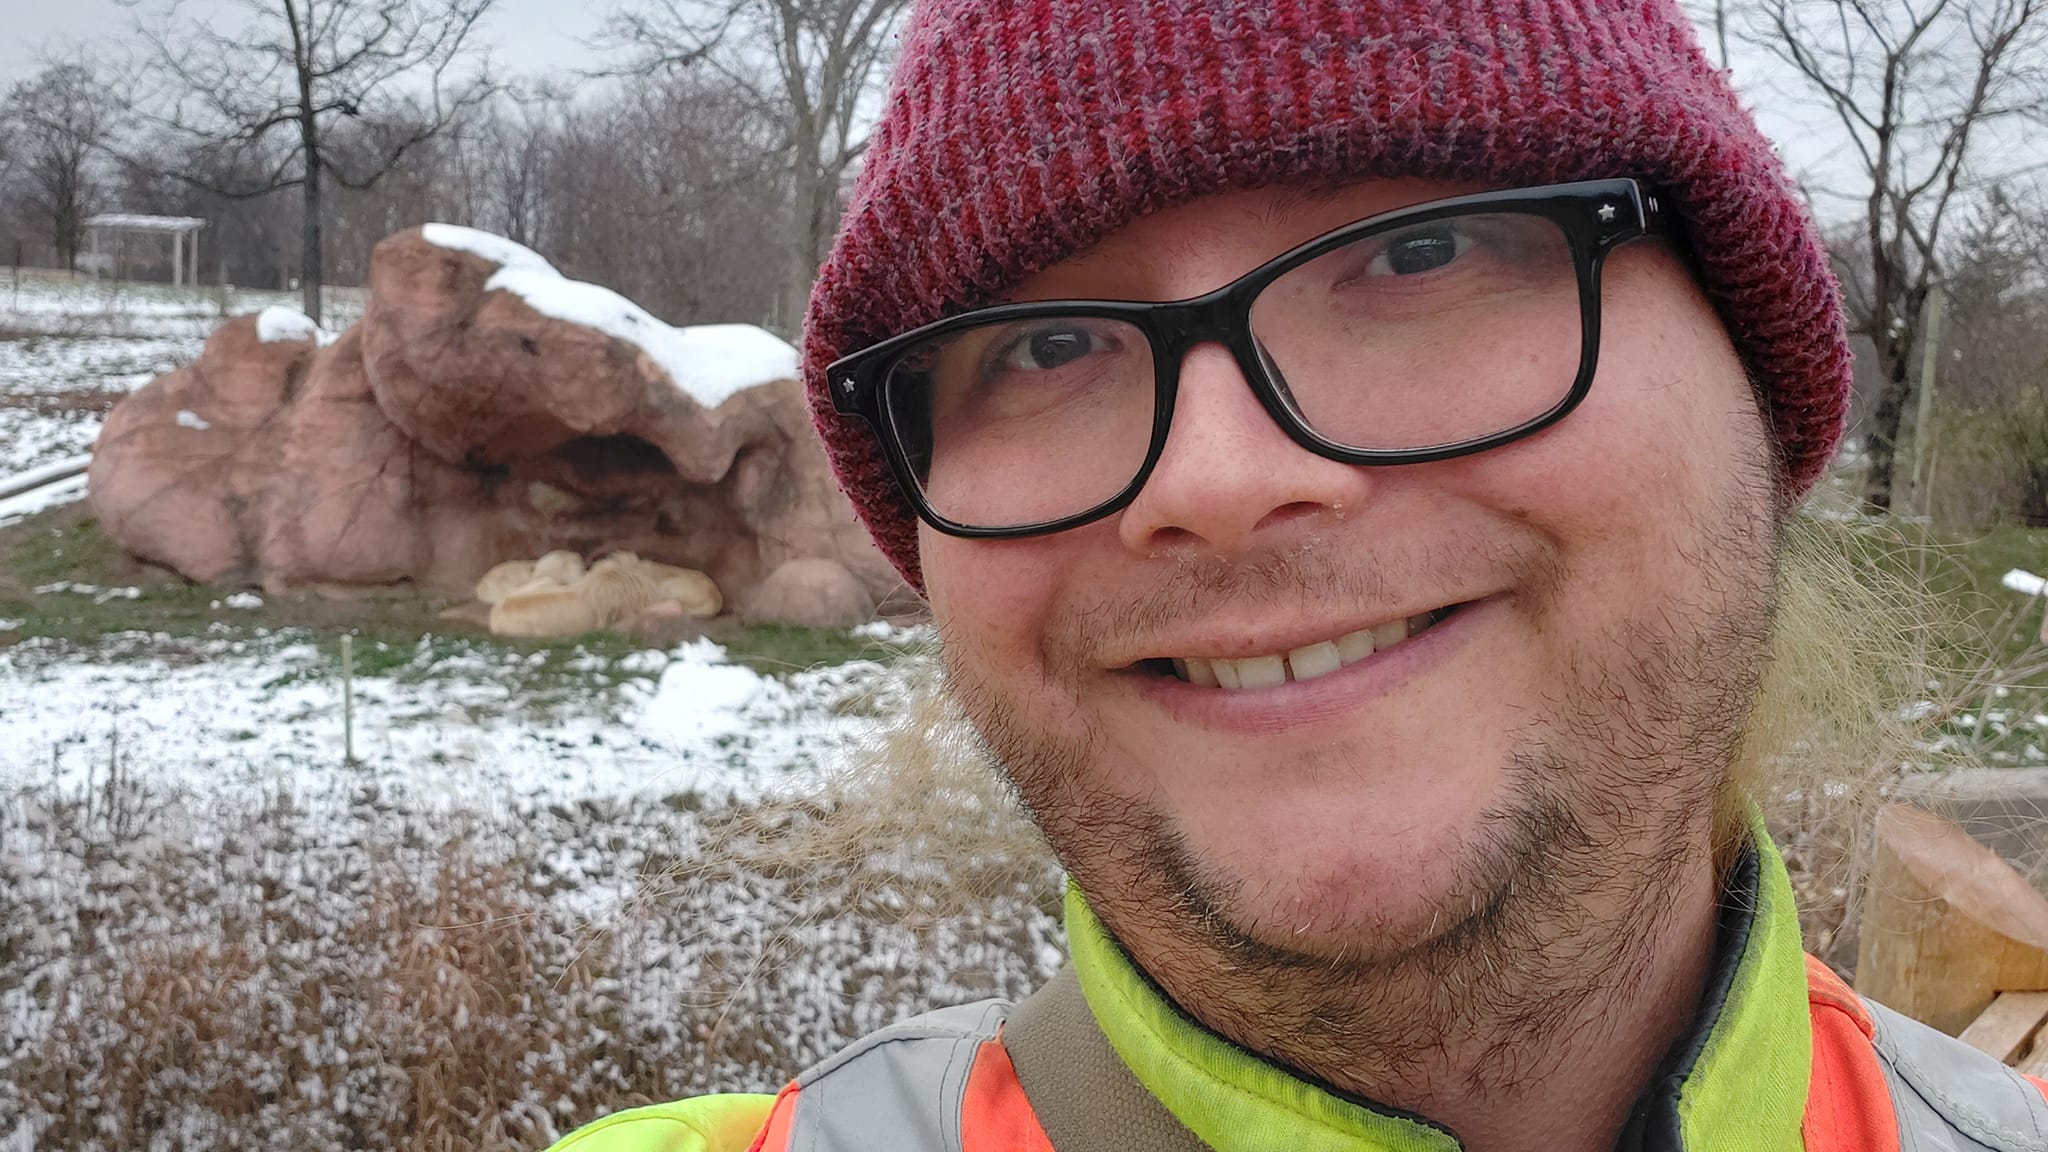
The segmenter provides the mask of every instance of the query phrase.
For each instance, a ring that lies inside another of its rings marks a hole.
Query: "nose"
[[[1120,514],[1119,533],[1126,548],[1147,555],[1162,547],[1196,545],[1224,555],[1240,555],[1269,544],[1271,539],[1346,508],[1362,506],[1375,483],[1371,469],[1345,464],[1316,455],[1292,441],[1261,404],[1231,353],[1221,345],[1205,344],[1191,349],[1183,360],[1170,432],[1161,456],[1136,499]]]

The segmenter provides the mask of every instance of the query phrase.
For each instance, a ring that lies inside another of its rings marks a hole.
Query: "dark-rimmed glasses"
[[[1425,203],[1364,219],[1303,244],[1213,292],[1177,302],[1066,300],[999,305],[939,320],[845,357],[827,368],[835,408],[868,422],[918,515],[941,532],[969,537],[1017,537],[1064,530],[1112,514],[1133,501],[1165,448],[1184,356],[1211,341],[1227,347],[1264,408],[1293,441],[1319,456],[1356,465],[1413,464],[1467,455],[1509,443],[1557,422],[1584,398],[1595,372],[1600,330],[1600,270],[1607,254],[1626,241],[1672,230],[1655,194],[1630,178],[1481,193]]]

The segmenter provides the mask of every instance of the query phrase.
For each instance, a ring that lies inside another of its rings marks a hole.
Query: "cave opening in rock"
[[[550,453],[576,476],[601,481],[620,475],[644,476],[650,473],[672,475],[676,473],[674,465],[660,449],[644,439],[628,434],[605,436],[587,436],[568,441]]]

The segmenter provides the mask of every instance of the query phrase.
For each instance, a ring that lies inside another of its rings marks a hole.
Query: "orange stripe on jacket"
[[[982,1042],[973,1065],[963,1098],[961,1125],[962,1147],[969,1150],[984,1149],[1008,1152],[1053,1152],[1053,1148],[1027,1099],[1005,1048],[999,1039]]]
[[[793,1081],[783,1089],[775,1101],[768,1122],[750,1147],[749,1152],[788,1152],[795,1108],[800,1086]]]
[[[1862,1001],[1824,964],[1810,955],[1806,956],[1813,1044],[1811,1080],[1802,1129],[1807,1152],[1889,1152],[1900,1147],[1896,1118],[1890,1091],[1872,1041],[1873,1026]]]

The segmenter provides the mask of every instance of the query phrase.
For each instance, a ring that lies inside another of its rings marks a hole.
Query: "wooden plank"
[[[1961,1039],[2006,1064],[2015,1064],[2030,1056],[2037,1033],[2048,1018],[2048,992],[2005,992],[1997,995],[1990,1006],[1963,1031]]]
[[[2015,1070],[2025,1075],[2048,1079],[2048,1044],[2037,1043],[2032,1052],[2014,1065]]]
[[[1862,994],[1952,1035],[1959,1035],[2004,991],[2048,991],[2048,904],[2017,871],[1954,824],[1908,806],[1892,804],[1879,812],[1875,855],[1860,934],[1857,987]]]

